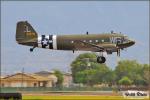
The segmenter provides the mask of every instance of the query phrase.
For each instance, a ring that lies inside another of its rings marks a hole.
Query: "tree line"
[[[139,86],[146,86],[150,85],[150,65],[148,64],[141,64],[139,63],[135,60],[122,60],[118,62],[117,66],[113,70],[105,64],[100,64],[96,62],[96,55],[93,53],[84,53],[86,54],[81,54],[72,62],[71,67],[72,75],[74,84],[75,83],[81,83],[85,85],[92,86],[98,84],[107,84],[110,86],[115,85],[132,86],[130,85]]]

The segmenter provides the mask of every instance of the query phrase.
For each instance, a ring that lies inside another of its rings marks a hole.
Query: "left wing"
[[[82,41],[75,41],[77,44],[79,42],[84,44],[95,48],[96,50],[94,51],[104,51],[106,49],[102,46],[99,46],[95,44]]]
[[[117,52],[117,48],[118,49],[116,45],[116,44],[107,43],[103,44],[97,44],[97,45],[92,43],[81,41],[74,41],[78,43],[83,43],[83,44],[88,46],[89,48],[93,48],[90,50],[95,52],[99,52],[103,51],[101,52],[105,51],[109,54],[111,54],[113,52]]]

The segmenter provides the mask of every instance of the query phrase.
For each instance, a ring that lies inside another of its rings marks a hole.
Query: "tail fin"
[[[26,21],[21,21],[17,23],[16,34],[16,41],[20,44],[32,46],[35,46],[37,44],[37,40],[38,36],[36,32],[30,24]]]

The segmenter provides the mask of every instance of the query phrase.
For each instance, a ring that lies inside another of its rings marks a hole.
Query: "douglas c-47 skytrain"
[[[38,47],[41,48],[59,50],[72,50],[73,52],[77,50],[82,51],[86,51],[99,52],[99,54],[97,57],[97,62],[100,63],[105,63],[106,59],[104,55],[105,54],[112,54],[113,52],[117,52],[117,56],[120,56],[120,50],[122,50],[135,44],[135,41],[134,41],[130,39],[126,36],[122,34],[118,33],[113,33],[113,32],[105,34],[88,34],[88,31],[86,34],[78,35],[38,35],[37,33],[30,24],[26,21],[21,21],[17,23],[16,34],[16,40],[18,43],[19,44],[30,46],[32,46],[32,48],[30,48],[31,53],[32,52],[34,48]]]

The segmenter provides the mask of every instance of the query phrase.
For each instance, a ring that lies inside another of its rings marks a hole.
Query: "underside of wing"
[[[78,50],[79,50],[83,49],[84,50],[97,52],[104,51],[106,49],[104,47],[91,43],[86,42],[82,41],[76,41],[75,40],[76,44],[75,48]],[[79,44],[80,44],[80,45],[79,46]],[[81,45],[82,45],[82,46],[81,47]]]
[[[95,44],[87,42],[81,41],[76,41],[76,44],[77,42],[76,48],[81,50],[81,49],[89,51],[98,52],[105,51],[109,53],[116,52],[116,44],[105,43],[103,44]],[[82,48],[80,45],[78,44],[82,44]]]

